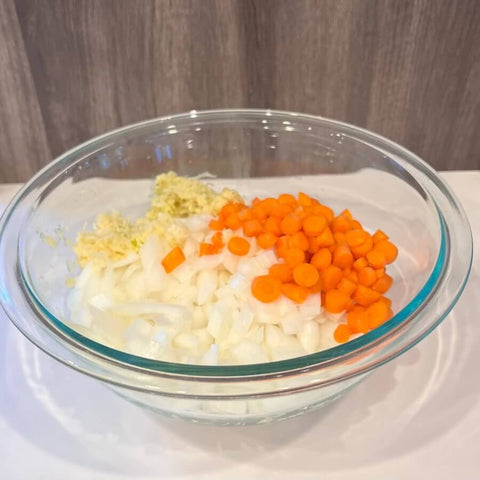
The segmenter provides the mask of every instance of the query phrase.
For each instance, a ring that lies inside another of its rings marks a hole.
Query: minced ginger
[[[199,214],[207,214],[216,215],[225,204],[233,202],[241,202],[242,198],[237,192],[231,189],[225,188],[219,193],[197,179],[178,176],[173,171],[156,176],[150,209],[146,212],[145,216],[132,221],[117,212],[98,215],[93,226],[93,231],[83,231],[78,234],[74,248],[78,263],[83,267],[90,261],[95,259],[95,263],[99,266],[105,265],[108,260],[120,260],[132,252],[136,253],[147,239],[152,235],[162,236],[172,245],[182,245],[187,235],[187,231],[173,219]]]

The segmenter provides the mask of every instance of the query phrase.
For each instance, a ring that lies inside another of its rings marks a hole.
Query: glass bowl
[[[42,170],[20,190],[4,212],[0,228],[0,288],[2,305],[12,322],[38,347],[66,365],[98,379],[124,397],[140,405],[175,417],[216,424],[252,424],[293,416],[333,401],[364,378],[368,373],[406,351],[431,332],[442,321],[459,298],[468,276],[472,257],[472,241],[468,222],[458,201],[435,171],[410,152],[387,139],[356,127],[315,116],[267,110],[224,110],[186,113],[143,122],[102,135],[67,152]],[[77,232],[98,214],[114,209],[131,216],[145,211],[154,176],[171,170],[188,177],[210,172],[214,184],[237,187],[247,199],[274,193],[304,191],[338,211],[348,207],[366,228],[385,230],[399,248],[399,255],[390,272],[395,279],[391,294],[395,316],[380,327],[349,342],[311,355],[275,362],[237,366],[207,366],[170,363],[139,357],[105,346],[71,328],[67,321],[66,298],[68,289],[65,280],[75,261],[70,245]]]

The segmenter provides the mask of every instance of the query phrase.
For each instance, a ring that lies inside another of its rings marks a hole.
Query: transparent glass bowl
[[[182,114],[136,124],[98,137],[68,152],[47,166],[22,188],[4,212],[0,229],[0,289],[2,305],[10,319],[34,344],[64,364],[100,380],[131,401],[175,417],[220,424],[258,423],[295,415],[335,399],[364,378],[370,371],[409,349],[429,333],[443,320],[460,296],[469,273],[472,256],[471,232],[461,206],[435,171],[410,152],[392,142],[360,128],[315,116],[265,110],[222,110]],[[190,177],[209,171],[215,178],[212,183],[238,187],[246,198],[274,193],[306,191],[337,211],[347,208],[368,228],[385,230],[399,248],[399,255],[391,271],[396,281],[390,293],[396,315],[384,325],[352,341],[318,353],[284,361],[238,366],[203,366],[169,363],[139,357],[107,347],[71,329],[63,319],[68,318],[65,301],[67,293],[65,279],[75,262],[69,243],[83,226],[91,222],[97,214],[114,209],[129,215],[141,214],[147,206],[154,176],[171,170]]]

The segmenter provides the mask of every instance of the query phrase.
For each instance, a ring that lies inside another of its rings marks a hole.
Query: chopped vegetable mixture
[[[226,188],[218,194],[208,185],[196,179],[180,177],[171,172],[157,176],[150,208],[143,217],[132,222],[118,213],[98,215],[93,231],[79,233],[74,249],[83,270],[74,287],[69,302],[72,322],[100,341],[135,354],[168,361],[210,364],[232,364],[266,362],[303,355],[346,342],[355,336],[366,333],[387,321],[393,314],[390,301],[385,295],[394,281],[385,269],[397,257],[397,248],[381,229],[371,235],[347,209],[337,214],[317,199],[302,192],[295,196],[289,193],[245,203],[237,192]]]

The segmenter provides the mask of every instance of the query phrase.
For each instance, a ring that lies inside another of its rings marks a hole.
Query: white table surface
[[[118,397],[101,384],[56,362],[33,346],[0,313],[0,479],[69,479],[150,479],[157,478],[194,479],[300,479],[307,478],[344,480],[450,479],[475,480],[480,478],[480,319],[480,172],[450,172],[443,175],[463,203],[472,226],[475,248],[473,270],[463,296],[447,319],[426,339],[410,351],[374,372],[368,379],[336,403],[322,410],[279,423],[252,427],[206,427],[170,420],[147,412]],[[0,186],[0,202],[3,206],[19,186],[14,185]]]

